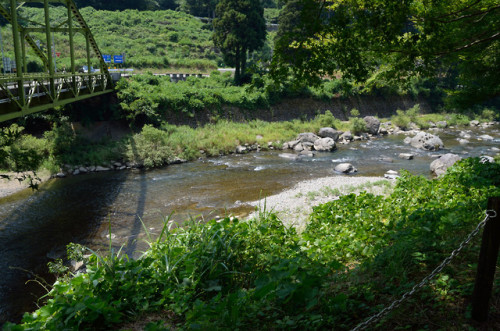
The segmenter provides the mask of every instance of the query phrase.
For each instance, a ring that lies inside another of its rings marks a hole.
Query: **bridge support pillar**
[[[54,51],[52,47],[51,29],[49,11],[49,0],[44,0],[45,27],[46,41],[48,51],[47,52],[48,65],[50,77],[50,95],[53,101],[56,99],[55,80],[54,76],[55,72],[54,63],[53,61]]]
[[[19,104],[20,104],[22,108],[25,104],[25,93],[23,75],[23,63],[22,54],[20,33],[19,26],[17,18],[17,0],[10,0],[11,10],[11,15],[13,19],[12,26],[15,56],[17,76]]]

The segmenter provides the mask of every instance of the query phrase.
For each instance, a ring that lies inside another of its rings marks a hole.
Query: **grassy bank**
[[[22,127],[14,125],[2,129],[0,145],[0,169],[7,171],[24,171],[45,169],[57,174],[64,165],[77,166],[106,166],[115,161],[151,168],[164,166],[179,160],[191,160],[204,156],[216,156],[233,153],[238,145],[259,146],[263,151],[272,148],[280,148],[283,143],[294,139],[300,132],[318,132],[321,127],[330,127],[359,134],[367,130],[363,120],[356,116],[360,113],[352,109],[350,121],[339,121],[328,111],[309,121],[298,120],[279,122],[268,122],[257,120],[242,122],[234,122],[218,118],[214,118],[212,123],[196,127],[171,125],[164,122],[156,126],[146,125],[136,133],[132,133],[119,140],[90,141],[75,134],[68,119],[64,117],[54,124],[52,129],[41,135],[36,136],[25,134]],[[447,125],[468,125],[470,120],[475,119],[485,122],[495,119],[497,113],[490,109],[485,109],[478,113],[472,113],[468,116],[463,114],[419,114],[419,106],[406,110],[401,110],[391,118],[382,120],[391,120],[392,125],[404,128],[416,127],[428,128],[431,122],[447,121]]]
[[[316,207],[304,232],[298,235],[293,228],[287,228],[272,214],[262,211],[256,219],[244,221],[229,218],[204,224],[193,222],[184,228],[175,228],[166,220],[164,230],[158,239],[149,239],[150,248],[140,259],[132,260],[118,253],[106,255],[93,254],[84,260],[87,264],[87,273],[63,273],[52,288],[45,305],[35,312],[26,314],[21,325],[6,325],[6,330],[43,329],[132,329],[140,325],[150,330],[183,329],[295,329],[306,330],[324,329],[349,330],[400,296],[434,269],[484,217],[487,197],[500,195],[500,164],[481,164],[478,159],[467,159],[454,166],[440,180],[429,180],[406,173],[398,181],[393,194],[385,197],[362,193],[345,195],[338,200]],[[414,296],[380,322],[373,324],[370,329],[435,329],[458,330],[476,327],[468,318],[467,301],[471,294],[479,244],[476,237],[469,249],[465,250]],[[73,246],[71,258],[82,259],[85,249]],[[495,287],[495,299],[499,290],[498,281]],[[499,306],[493,305],[493,311],[497,314]]]

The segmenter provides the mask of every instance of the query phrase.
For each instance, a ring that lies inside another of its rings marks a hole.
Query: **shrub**
[[[350,123],[350,130],[353,134],[358,135],[362,133],[367,131],[366,122],[362,119],[358,117],[351,117],[350,119],[349,117]]]
[[[337,127],[337,123],[339,120],[334,117],[330,110],[326,110],[324,114],[320,114],[316,116],[315,120],[318,122],[321,127],[330,127],[336,129]]]

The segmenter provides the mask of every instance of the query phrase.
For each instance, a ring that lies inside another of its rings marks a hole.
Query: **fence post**
[[[472,296],[472,318],[479,322],[483,322],[487,320],[489,308],[489,302],[491,295],[499,250],[500,244],[500,197],[489,198],[488,205],[488,210],[493,210],[497,213],[496,217],[490,217],[484,228],[480,252],[474,289]]]

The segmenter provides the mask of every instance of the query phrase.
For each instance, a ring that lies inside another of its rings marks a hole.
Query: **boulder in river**
[[[325,137],[327,138],[321,138],[315,141],[314,144],[314,149],[317,151],[333,151],[336,147],[335,140],[329,137]]]
[[[448,153],[435,160],[430,164],[430,168],[431,172],[432,172],[438,176],[440,176],[446,173],[447,169],[453,165],[458,161],[462,159],[459,155]]]
[[[357,170],[352,164],[348,163],[341,163],[337,165],[336,165],[334,170],[339,173],[350,174],[357,172]]]
[[[413,147],[425,150],[438,150],[444,147],[444,145],[441,139],[437,136],[425,132],[421,132],[414,136],[411,140],[411,144]]]
[[[366,124],[366,127],[369,133],[373,135],[377,135],[378,134],[381,122],[376,118],[373,116],[367,116],[363,118]]]
[[[326,128],[321,128],[319,131],[318,136],[322,138],[331,138],[335,141],[337,141],[342,133],[344,132],[340,131],[339,131],[329,127],[324,127]]]
[[[317,139],[320,139],[320,137],[315,134],[310,132],[305,132],[307,133],[303,133],[299,134],[298,138],[296,139],[303,143],[306,142],[314,143]]]

